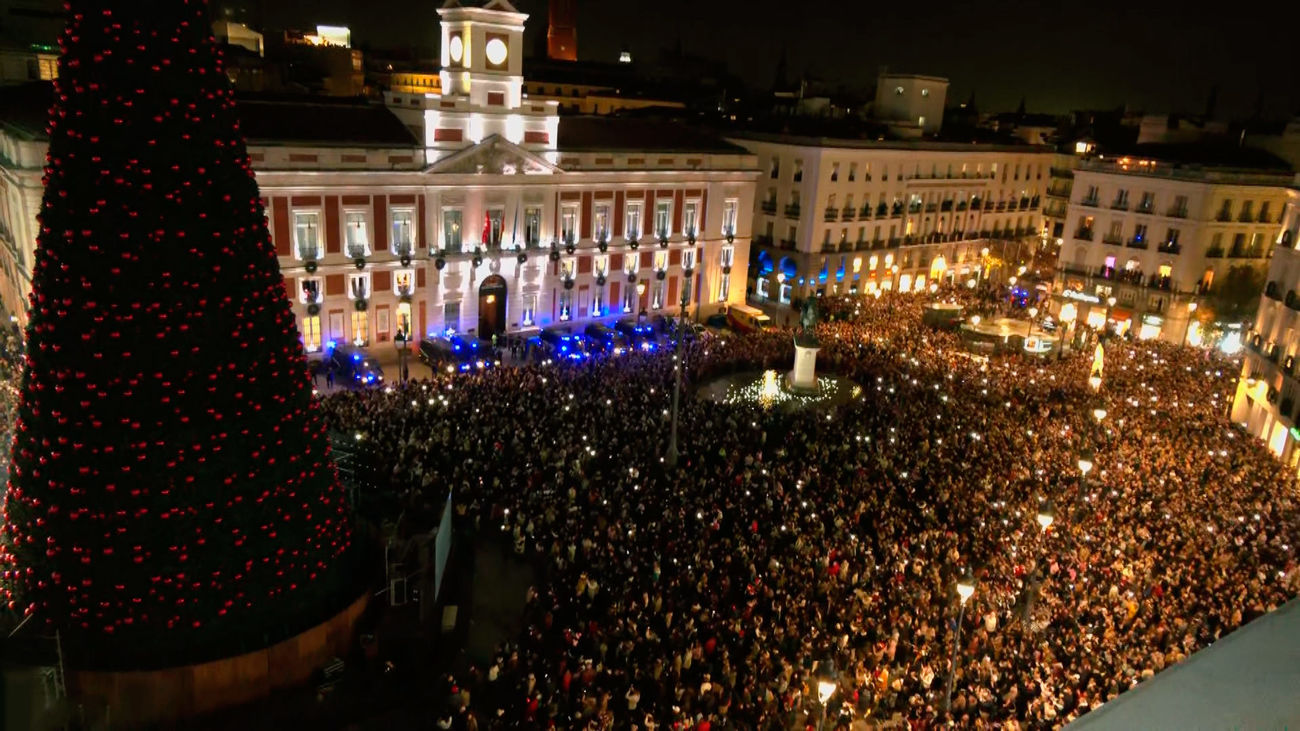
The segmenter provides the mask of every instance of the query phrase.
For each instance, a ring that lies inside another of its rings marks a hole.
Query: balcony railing
[[[1113,245],[1122,245],[1124,241],[1122,236],[1113,234],[1105,234],[1102,239],[1103,243]]]
[[[1126,200],[1117,200],[1111,203],[1110,209],[1115,210],[1120,210],[1127,211],[1129,206],[1128,201]]]
[[[1206,250],[1205,256],[1208,258],[1222,258],[1224,255],[1224,250],[1220,247],[1213,247]]]
[[[1237,221],[1243,223],[1249,223],[1254,222],[1254,217],[1252,213],[1247,210],[1243,210],[1239,215]]]
[[[1230,222],[1231,218],[1230,214],[1226,211],[1221,211],[1216,215],[1215,220],[1217,222]]]
[[[346,246],[346,253],[348,257],[353,259],[364,258],[366,255],[366,245],[353,243]]]
[[[841,220],[846,221],[853,221],[856,215],[857,209],[851,206],[846,206],[841,211]]]
[[[800,214],[800,206],[797,204],[790,204],[785,206],[784,210],[784,214],[786,217],[797,218]]]
[[[824,221],[829,222],[835,222],[838,218],[838,209],[834,208],[827,208],[824,212]]]
[[[860,209],[859,213],[859,217],[864,220],[870,218],[872,213],[872,208],[870,204],[866,204]]]
[[[321,259],[321,251],[319,245],[298,245],[298,251],[299,257],[305,261],[315,261]]]
[[[754,236],[752,240],[754,244],[761,246],[770,246],[773,242],[773,237],[766,234],[760,234],[755,236]]]
[[[1081,228],[1076,230],[1073,237],[1080,240],[1093,241],[1094,237],[1094,231],[1091,229],[1085,229]]]
[[[1145,249],[1149,248],[1149,243],[1143,239],[1138,239],[1131,239],[1126,243],[1126,247],[1145,250]]]
[[[1185,207],[1173,207],[1168,210],[1167,216],[1177,218],[1186,218],[1188,212]]]
[[[1179,254],[1181,253],[1181,246],[1178,242],[1167,241],[1159,244],[1157,249],[1160,253]]]
[[[780,242],[780,248],[784,250],[794,251],[796,248],[796,241],[787,239],[782,239]]]
[[[1153,209],[1153,204],[1151,203],[1143,202],[1138,205],[1135,212],[1142,213],[1151,213]]]
[[[765,200],[761,202],[761,209],[764,213],[771,214],[775,214],[777,207],[777,202],[774,200]]]
[[[1099,207],[1099,200],[1096,198],[1084,198],[1080,200],[1080,205],[1091,207]]]

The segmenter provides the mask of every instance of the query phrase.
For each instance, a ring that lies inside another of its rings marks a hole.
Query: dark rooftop
[[[1215,168],[1263,171],[1289,172],[1293,169],[1289,164],[1272,154],[1260,149],[1238,146],[1228,143],[1148,143],[1104,149],[1106,158],[1129,156],[1146,158],[1190,168]]]
[[[237,107],[241,120],[241,128],[250,144],[300,144],[317,146],[392,147],[418,146],[419,142],[410,130],[385,107],[363,101],[314,97],[253,97],[237,96]]]
[[[360,147],[375,146],[407,147],[420,144],[411,132],[385,107],[358,100],[280,95],[239,96],[236,100],[243,132],[250,144],[298,144],[326,146],[331,145]],[[0,89],[0,123],[20,133],[43,139],[53,86],[47,82],[34,82]]]
[[[664,119],[582,116],[563,116],[559,123],[558,148],[562,152],[602,151],[693,152],[723,154],[748,154],[746,150],[709,132]]]

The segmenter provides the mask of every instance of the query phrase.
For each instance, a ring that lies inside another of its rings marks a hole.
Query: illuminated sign
[[[1062,292],[1062,297],[1095,304],[1099,304],[1101,299],[1097,296],[1088,294],[1074,290],[1067,289]]]

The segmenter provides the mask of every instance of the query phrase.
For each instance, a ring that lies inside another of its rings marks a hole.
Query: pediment
[[[512,143],[498,135],[491,135],[478,144],[455,153],[434,163],[428,172],[438,174],[474,174],[497,175],[532,174],[552,174],[561,172],[559,168],[540,156]]]

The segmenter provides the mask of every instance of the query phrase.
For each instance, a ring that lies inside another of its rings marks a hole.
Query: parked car
[[[333,367],[335,375],[336,383],[358,387],[382,386],[384,379],[382,370],[377,362],[361,349],[350,345],[339,345],[332,348],[326,355],[326,367]]]
[[[547,328],[542,330],[539,336],[542,342],[546,347],[551,358],[558,360],[582,360],[587,356],[581,336],[571,334],[552,328]]]
[[[450,366],[461,371],[479,370],[493,367],[496,363],[495,359],[485,346],[476,340],[468,340],[456,335],[428,338],[421,342],[419,354],[422,361],[436,369]]]

